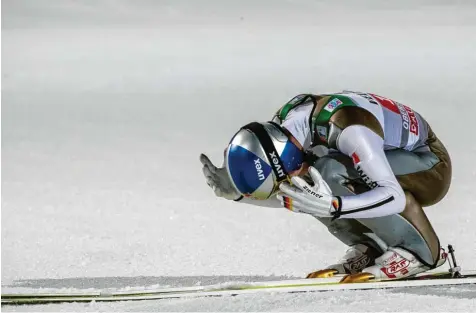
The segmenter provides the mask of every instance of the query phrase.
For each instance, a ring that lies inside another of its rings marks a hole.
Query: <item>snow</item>
[[[476,306],[475,294],[476,290],[474,286],[470,291],[458,289],[458,293],[453,293],[442,295],[430,289],[405,290],[343,291],[335,293],[288,294],[252,295],[244,295],[222,298],[204,298],[184,300],[183,299],[161,300],[155,303],[151,302],[127,302],[117,303],[113,306],[103,303],[77,304],[63,304],[53,305],[8,307],[6,308],[24,312],[31,311],[90,311],[101,312],[114,310],[119,311],[138,311],[145,312],[149,311],[162,312],[194,311],[198,312],[219,311],[231,312],[236,311],[269,311],[292,312],[300,311],[337,312],[419,312],[467,312]]]
[[[462,268],[474,269],[476,225],[474,182],[476,173],[472,166],[476,151],[472,142],[476,72],[476,5],[471,1],[401,1],[387,4],[376,1],[244,1],[229,2],[197,1],[94,1],[50,0],[46,2],[11,0],[2,2],[2,290],[24,286],[48,288],[106,288],[109,283],[118,287],[149,285],[167,277],[196,281],[211,276],[300,276],[334,261],[343,254],[346,247],[329,234],[326,229],[310,216],[295,214],[282,209],[258,208],[216,199],[203,180],[198,155],[207,152],[215,163],[221,163],[223,150],[233,133],[249,120],[268,120],[279,107],[297,93],[338,91],[344,89],[370,91],[399,100],[423,114],[451,153],[454,171],[451,191],[442,202],[426,210],[443,244],[453,243]],[[426,288],[415,290],[350,292],[233,297],[108,304],[74,304],[1,308],[6,311],[237,311],[241,310],[266,311],[469,311],[476,306],[474,289],[443,292]]]

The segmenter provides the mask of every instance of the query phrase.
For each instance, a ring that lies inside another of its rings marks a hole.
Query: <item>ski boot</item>
[[[395,247],[390,247],[383,255],[376,259],[374,265],[364,268],[361,273],[353,274],[344,277],[341,282],[347,283],[362,282],[373,280],[392,280],[410,277],[432,269],[428,266],[422,263],[410,252],[401,248]],[[441,248],[440,251],[440,256],[434,268],[441,266],[446,262],[447,256],[445,250]]]

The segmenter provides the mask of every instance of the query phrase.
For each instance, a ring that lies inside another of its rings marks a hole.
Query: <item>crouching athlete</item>
[[[293,98],[278,111],[271,121],[263,123],[253,122],[244,126],[234,135],[225,151],[223,167],[217,168],[204,153],[200,156],[206,180],[217,196],[240,202],[262,206],[284,207],[294,212],[310,214],[325,225],[331,234],[350,247],[341,261],[309,274],[308,278],[327,277],[337,274],[349,274],[350,280],[385,279],[397,279],[411,276],[441,266],[446,261],[446,255],[431,224],[422,208],[438,203],[447,194],[451,180],[451,161],[447,151],[424,118],[409,107],[393,100],[370,93],[345,91],[334,94],[302,94]]]

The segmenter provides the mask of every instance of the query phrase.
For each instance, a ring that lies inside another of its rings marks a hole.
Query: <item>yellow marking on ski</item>
[[[380,280],[375,280],[375,276],[373,274],[365,272],[360,272],[362,273],[358,273],[345,276],[340,282],[341,283],[357,283],[372,282],[376,282]]]
[[[319,278],[329,278],[334,277],[337,273],[338,275],[338,271],[334,269],[322,269],[324,270],[319,270],[308,274],[306,277],[306,279]]]

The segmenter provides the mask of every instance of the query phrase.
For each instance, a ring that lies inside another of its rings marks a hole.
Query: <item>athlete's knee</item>
[[[446,195],[449,189],[451,182],[451,171],[444,162],[440,162],[431,169],[426,171],[397,176],[398,181],[404,190],[410,192],[413,198],[423,207],[434,205],[443,199]]]
[[[405,209],[410,210],[422,210],[422,208],[420,204],[416,199],[412,193],[408,191],[403,192],[405,193],[406,202]]]
[[[315,162],[314,166],[321,174],[321,175],[336,196],[347,196],[361,193],[368,190],[368,189],[365,183],[359,184],[360,177],[354,167],[351,159],[343,154],[333,154],[321,158]]]

